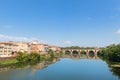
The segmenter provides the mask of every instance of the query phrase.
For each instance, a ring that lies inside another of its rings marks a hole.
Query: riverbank
[[[18,62],[16,59],[14,59],[10,60],[0,61],[0,65],[5,65],[14,64]]]
[[[120,68],[120,63],[116,64],[113,64],[109,66],[114,67]]]
[[[3,65],[7,65],[14,64],[18,62],[16,59],[16,57],[0,57],[0,68],[2,64]]]

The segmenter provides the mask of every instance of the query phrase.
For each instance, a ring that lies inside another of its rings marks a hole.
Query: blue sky
[[[74,46],[72,45],[81,46],[106,46],[110,44],[116,43],[120,43],[120,0],[0,0],[0,41],[31,41],[35,39],[38,39],[41,43],[45,43],[54,45],[63,46]]]

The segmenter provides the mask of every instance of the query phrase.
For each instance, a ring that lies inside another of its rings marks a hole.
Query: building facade
[[[48,45],[42,44],[31,44],[31,52],[36,52],[40,54],[44,54],[48,52]]]
[[[17,45],[18,45],[17,48],[17,52],[21,52],[28,53],[30,49],[29,50],[30,45],[29,47],[29,42],[11,42],[13,43]]]
[[[57,46],[49,46],[49,50],[53,50],[55,52],[60,52],[61,50],[61,48]]]
[[[7,57],[14,54],[15,53],[22,52],[28,54],[30,54],[32,52],[36,52],[40,54],[47,54],[49,50],[54,50],[52,51],[57,52],[61,50],[60,47],[54,46],[50,46],[46,44],[41,44],[37,42],[39,41],[36,40],[32,42],[11,42],[13,41],[9,42],[0,42],[0,57],[4,57],[3,56]]]
[[[0,57],[9,57],[13,55],[13,54],[17,52],[18,48],[17,47],[19,46],[11,42],[0,42]]]

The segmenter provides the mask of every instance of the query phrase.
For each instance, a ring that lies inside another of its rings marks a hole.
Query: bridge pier
[[[95,49],[94,55],[94,59],[98,59],[98,52],[100,51],[96,50]]]
[[[86,50],[86,55],[88,59],[90,58],[89,54],[89,50]]]
[[[78,54],[79,58],[81,58],[81,51],[79,51]]]
[[[73,51],[70,51],[71,58],[72,56],[73,58],[73,53],[72,55]]]

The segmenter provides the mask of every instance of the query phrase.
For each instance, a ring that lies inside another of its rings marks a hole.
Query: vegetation
[[[49,56],[49,55],[42,54],[41,56],[40,54],[40,61],[42,61],[46,60]]]
[[[33,62],[38,63],[40,60],[40,54],[35,53],[37,52],[32,52],[32,53],[28,55],[28,60],[29,62]]]
[[[48,53],[51,57],[52,58],[54,58],[55,57],[54,52],[53,50],[49,50]]]
[[[25,63],[27,62],[34,63],[32,62],[37,63],[40,61],[40,54],[39,54],[35,52],[30,53],[32,54],[28,54],[20,52],[19,52],[17,57],[16,60],[20,63]]]
[[[26,63],[27,62],[32,63],[30,62],[34,63],[32,62],[38,63],[38,62],[51,59],[52,61],[54,58],[58,58],[62,56],[64,54],[62,52],[58,53],[56,53],[52,50],[50,50],[49,49],[48,54],[45,54],[41,55],[36,52],[32,52],[31,54],[27,54],[25,53],[19,52],[17,58],[16,56],[16,60],[9,60],[0,62],[0,64],[8,64],[20,62],[18,63]],[[115,45],[115,44],[108,46],[105,48],[101,48],[100,57],[101,55],[102,59],[106,60],[108,62],[115,63],[119,64],[117,63],[120,63],[120,44]],[[72,46],[70,47],[66,47],[63,49],[80,49],[84,47],[75,46]],[[89,48],[90,49],[95,47],[86,47],[87,50]],[[65,54],[70,54],[70,52],[66,52]],[[84,54],[84,52],[80,52],[83,54]]]
[[[67,52],[66,50],[65,55],[70,55],[71,54],[68,50]]]
[[[52,50],[50,50],[49,49],[48,54],[41,54],[41,55],[35,52],[33,52],[29,54],[24,53],[20,52],[19,52],[17,57],[16,60],[20,63],[37,63],[41,61],[47,61],[48,60],[53,61],[54,58],[56,58],[56,59],[60,57],[62,55],[62,51],[61,53],[58,53],[54,54],[56,53]]]
[[[112,73],[117,76],[119,76],[119,80],[120,78],[120,44],[114,45],[116,44],[111,44],[113,45],[110,45],[105,48],[101,50],[101,55],[102,59],[106,61],[108,64]]]
[[[18,55],[16,59],[18,62],[23,63],[28,61],[28,55],[27,54],[22,52],[18,52]]]
[[[101,50],[101,54],[102,58],[110,62],[117,63],[119,63],[120,61],[120,44],[115,45],[115,44],[108,46],[105,48]]]
[[[83,47],[75,46],[71,46],[69,47],[64,47],[61,49],[95,49],[97,47]]]
[[[14,60],[10,60],[0,61],[0,65],[3,65],[14,64],[18,62],[15,58]]]
[[[114,45],[116,44],[111,44],[113,45],[110,45],[105,48],[99,48],[102,50],[100,51],[98,56],[99,56],[104,60],[111,63],[115,63],[120,64],[120,44]],[[72,46],[70,47],[64,47],[61,49],[94,49],[97,47],[82,47],[76,46]],[[68,52],[64,53],[66,54],[70,54],[69,50]],[[81,52],[81,54],[84,54],[84,52]]]

